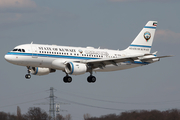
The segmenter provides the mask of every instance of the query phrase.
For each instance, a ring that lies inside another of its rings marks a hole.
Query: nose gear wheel
[[[31,78],[30,71],[31,70],[29,65],[28,67],[27,65],[27,70],[28,68],[27,72],[28,70],[28,74],[25,75],[26,80],[27,79],[30,79]]]

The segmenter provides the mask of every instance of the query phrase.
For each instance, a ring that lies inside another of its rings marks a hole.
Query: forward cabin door
[[[38,58],[38,51],[36,46],[32,44],[31,46],[32,52],[32,58]]]

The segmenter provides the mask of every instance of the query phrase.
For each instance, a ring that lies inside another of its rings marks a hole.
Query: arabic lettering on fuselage
[[[97,51],[85,50],[85,53],[88,54],[93,55],[91,54],[96,55],[103,55],[108,56],[109,55],[108,52],[101,51]]]

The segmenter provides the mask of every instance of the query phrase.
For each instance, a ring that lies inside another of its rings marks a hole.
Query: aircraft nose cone
[[[7,55],[4,56],[5,60],[9,62],[11,59],[10,55],[5,54]]]

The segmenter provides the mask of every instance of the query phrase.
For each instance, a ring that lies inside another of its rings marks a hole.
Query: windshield
[[[23,49],[14,49],[11,51],[18,52],[25,52],[25,50]]]

